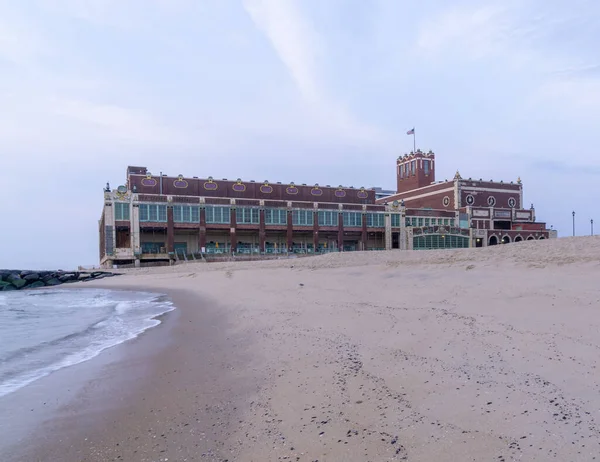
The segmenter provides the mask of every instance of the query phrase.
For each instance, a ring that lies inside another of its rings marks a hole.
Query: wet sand
[[[52,438],[29,441],[29,449],[54,456],[35,460],[218,461],[483,461],[585,461],[600,460],[600,373],[597,368],[600,349],[600,238],[579,238],[452,251],[359,253],[282,261],[216,264],[190,264],[167,268],[139,269],[101,284],[112,287],[150,288],[171,293],[179,309],[167,315],[164,324],[119,347],[124,358],[104,367],[95,387],[92,381],[38,433]]]
[[[247,353],[247,340],[241,336],[229,333],[230,325],[217,306],[212,306],[190,291],[179,290],[169,294],[178,309],[159,317],[161,324],[144,332],[137,338],[107,350],[92,360],[60,370],[0,400],[0,426],[3,430],[0,458],[3,462],[16,461],[120,461],[195,460],[210,461],[237,460],[225,443],[235,429],[247,403],[258,390],[258,384],[245,371],[247,366],[253,364]],[[19,428],[9,433],[8,428],[16,421],[20,423]]]

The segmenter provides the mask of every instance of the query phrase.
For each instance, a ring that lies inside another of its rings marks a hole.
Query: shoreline
[[[117,343],[104,345],[99,349],[95,349],[89,357],[79,358],[72,362],[67,361],[67,358],[63,358],[64,364],[60,365],[56,364],[44,367],[35,371],[35,375],[23,380],[12,389],[4,394],[0,394],[0,400],[3,398],[12,394],[31,384],[65,368],[72,367],[84,362],[90,361],[105,351],[137,338],[148,330],[159,326],[162,322],[163,316],[174,310],[175,306],[171,305],[162,312],[156,315],[150,315],[143,320],[151,322],[157,321],[157,325],[147,326],[137,333],[129,332],[134,337],[122,339],[119,339]],[[34,293],[39,291],[56,290],[78,291],[99,289],[100,290],[109,290],[113,292],[118,292],[122,291],[132,293],[156,295],[158,299],[164,297],[170,302],[169,296],[163,293],[147,290],[139,290],[134,288],[128,289],[104,289],[89,287],[64,287],[54,286],[29,289],[26,290]],[[77,351],[76,353],[81,353],[81,351]]]
[[[203,347],[208,351],[223,344],[227,322],[221,314],[209,309],[210,303],[185,290],[164,290],[138,285],[114,287],[104,282],[85,287],[150,292],[167,296],[176,309],[155,317],[162,323],[146,330],[136,337],[104,350],[94,358],[56,371],[4,397],[9,399],[0,402],[4,423],[0,428],[9,428],[9,421],[15,419],[20,422],[14,430],[4,432],[3,438],[13,438],[13,444],[0,444],[0,453],[3,461],[58,461],[63,462],[113,460],[153,460],[157,453],[171,460],[196,460],[186,455],[187,445],[176,441],[184,441],[195,432],[202,433],[206,452],[214,455],[203,460],[226,460],[228,456],[221,458],[220,453],[225,446],[228,428],[224,421],[233,421],[243,406],[242,402],[227,406],[236,400],[225,389],[235,390],[235,396],[247,396],[240,392],[248,384],[240,384],[218,366],[228,355],[195,356],[194,352]],[[199,419],[198,409],[211,408],[214,397],[223,403],[222,408],[205,411]],[[207,390],[211,390],[210,403],[205,400]],[[22,408],[27,408],[31,415],[22,416]],[[173,405],[176,400],[179,405],[175,416]],[[211,430],[214,423],[220,424],[217,431]],[[161,450],[156,444],[165,444]]]
[[[173,460],[233,462],[321,462],[497,460],[502,461],[594,460],[600,452],[598,349],[600,351],[597,281],[600,276],[600,238],[473,252],[423,252],[407,260],[399,254],[344,255],[275,263],[199,265],[144,269],[87,287],[145,290],[169,294],[177,307],[160,326],[107,352],[124,354],[118,361],[103,368],[57,416],[50,431],[39,432],[31,443],[42,457],[20,460],[101,461],[109,460],[146,461]]]

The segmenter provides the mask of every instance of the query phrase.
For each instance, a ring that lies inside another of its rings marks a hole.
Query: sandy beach
[[[169,294],[178,309],[164,316],[162,324],[86,363],[62,370],[14,394],[13,401],[35,409],[56,393],[55,407],[38,418],[34,436],[18,440],[3,461],[299,461],[572,461],[600,460],[600,372],[597,367],[600,350],[600,238],[591,237],[519,243],[489,248],[440,251],[350,253],[264,262],[195,264],[128,270],[126,275],[85,285],[121,289],[144,289]],[[75,375],[81,386],[67,396],[58,388]],[[13,406],[14,421],[21,418]]]

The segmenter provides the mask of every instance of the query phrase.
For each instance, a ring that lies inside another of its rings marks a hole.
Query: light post
[[[573,231],[573,238],[575,235],[575,211],[573,211],[572,213],[573,225],[572,223]]]
[[[590,219],[591,229],[591,236],[595,235],[594,234],[593,227],[594,220],[592,219]]]

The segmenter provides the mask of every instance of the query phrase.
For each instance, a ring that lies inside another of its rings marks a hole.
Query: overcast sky
[[[599,194],[600,160],[600,2],[596,0],[218,0],[0,0],[0,267],[66,268],[98,262],[98,221],[103,203],[102,188],[108,180],[113,188],[124,183],[127,164],[147,166],[151,172],[247,180],[395,187],[395,157],[412,149],[412,139],[405,131],[415,126],[419,148],[437,153],[437,179],[451,178],[458,168],[462,176],[507,181],[523,179],[526,205],[535,204],[538,218],[559,229],[559,235],[571,235],[571,210],[577,210],[577,234],[590,233],[590,219],[596,215],[600,232]]]

